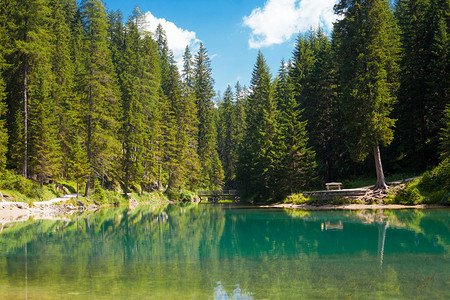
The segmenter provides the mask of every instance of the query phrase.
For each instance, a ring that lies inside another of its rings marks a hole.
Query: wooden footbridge
[[[237,201],[239,200],[239,196],[237,192],[237,190],[221,190],[209,191],[206,190],[202,191],[198,191],[197,194],[200,199],[200,202],[205,200],[208,201],[212,202],[216,202],[220,200],[230,200]]]

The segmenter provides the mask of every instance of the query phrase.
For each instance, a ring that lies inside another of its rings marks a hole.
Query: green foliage
[[[396,197],[396,201],[400,204],[407,205],[416,205],[421,204],[424,199],[419,190],[414,184],[410,184],[406,189],[401,191]]]
[[[307,204],[311,202],[311,198],[310,197],[306,197],[301,193],[297,194],[292,194],[285,198],[284,203],[290,203],[298,205],[305,204]]]
[[[217,132],[213,120],[213,111],[214,107],[212,99],[215,95],[214,88],[214,81],[212,77],[211,62],[206,49],[201,42],[199,50],[195,56],[194,61],[194,65],[193,88],[197,106],[198,126],[198,146],[197,150],[199,158],[202,163],[200,172],[202,184],[206,187],[213,187],[223,184],[223,169],[217,151],[217,145],[216,136]]]
[[[257,200],[278,199],[316,184],[315,161],[321,179],[338,180],[370,170],[368,164],[351,162],[350,157],[363,161],[374,146],[391,144],[395,118],[400,119],[391,157],[400,166],[406,162],[423,172],[426,166],[437,165],[440,153],[442,162],[449,160],[448,51],[448,0],[401,0],[396,3],[396,16],[400,30],[400,57],[396,26],[386,0],[363,1],[359,0],[339,1],[335,11],[343,16],[336,24],[331,41],[320,28],[298,37],[291,62],[283,63],[277,78],[273,80],[262,55],[258,54],[249,91],[237,82],[234,94],[229,86],[217,109],[212,101],[215,95],[210,58],[203,44],[194,56],[186,47],[181,75],[161,25],[153,35],[142,31],[143,14],[137,7],[125,25],[120,11],[107,13],[103,2],[99,0],[68,1],[64,0],[6,1],[0,8],[0,174],[7,168],[44,183],[49,180],[76,180],[73,191],[85,186],[87,196],[97,178],[105,188],[123,187],[124,192],[161,190],[164,186],[172,199],[189,199],[192,195],[187,190],[219,188],[224,184],[232,188],[240,187],[243,197]],[[434,171],[425,175],[417,188],[420,193],[428,193],[422,202],[448,201],[448,163],[443,163]],[[43,198],[53,193],[44,187],[43,191],[11,179],[10,184],[33,196]],[[95,183],[98,193],[92,197],[101,202],[122,203],[121,196],[111,194],[112,200]],[[390,116],[397,97],[399,101],[394,116]],[[406,198],[415,199],[417,193],[412,191]]]
[[[409,205],[426,204],[431,204],[450,205],[450,160],[444,160],[441,164],[430,172],[425,172],[420,179],[407,184],[405,188],[396,195],[388,198],[385,202],[389,204],[396,203]]]
[[[337,96],[336,92],[337,86],[336,70],[333,62],[331,44],[325,33],[320,28],[316,31],[311,31],[304,35],[299,35],[293,54],[292,65],[289,72],[289,78],[292,85],[294,99],[299,107],[302,111],[301,116],[301,120],[307,120],[305,127],[309,137],[308,143],[316,153],[316,160],[321,167],[319,170],[321,177],[331,180],[335,180],[338,169],[336,165],[338,161],[338,154],[342,153],[341,143],[337,143],[339,124],[341,117],[337,109]]]
[[[29,202],[30,200],[37,201],[49,200],[53,198],[57,197],[61,195],[61,193],[56,191],[54,186],[52,185],[42,187],[32,181],[28,179],[23,178],[23,176],[14,174],[10,171],[6,171],[1,175],[0,180],[0,189],[10,195],[14,197],[14,201],[22,201]]]
[[[196,197],[196,193],[185,189],[180,190],[178,189],[169,189],[171,190],[167,190],[165,194],[167,195],[168,199],[176,201],[190,201]]]
[[[276,104],[273,95],[273,90],[270,72],[263,56],[259,51],[252,75],[251,86],[251,93],[248,98],[246,107],[247,111],[246,116],[246,132],[239,153],[237,176],[239,187],[243,197],[246,198],[253,196],[255,200],[268,200],[274,190],[273,187],[274,182],[273,178],[276,160],[274,149],[274,145],[276,132]]]
[[[395,13],[399,24],[402,55],[400,61],[401,74],[396,113],[398,120],[397,141],[395,146],[396,154],[402,158],[402,166],[418,171],[435,166],[439,161],[439,133],[441,128],[447,126],[442,123],[445,109],[449,102],[450,70],[450,61],[449,57],[450,41],[448,16],[450,12],[450,2],[446,0],[398,0]]]
[[[308,134],[306,130],[306,122],[302,120],[302,111],[299,106],[294,97],[294,89],[288,76],[289,66],[282,61],[282,65],[279,72],[276,82],[275,91],[275,100],[277,104],[277,129],[274,150],[276,162],[273,177],[275,183],[274,187],[278,197],[282,198],[286,195],[293,192],[297,192],[310,186],[315,182],[315,153],[308,145]]]
[[[105,203],[115,205],[123,204],[127,203],[127,200],[125,196],[121,194],[116,191],[106,190],[103,191],[103,192],[105,196]]]
[[[448,104],[445,111],[445,115],[443,117],[443,126],[441,130],[440,137],[441,143],[440,141],[441,153],[441,158],[444,160],[450,159],[450,104]]]

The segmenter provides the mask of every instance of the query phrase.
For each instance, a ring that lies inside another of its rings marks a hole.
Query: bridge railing
[[[238,194],[237,190],[200,190],[202,191],[198,191],[197,194],[199,196],[229,196],[238,195]]]

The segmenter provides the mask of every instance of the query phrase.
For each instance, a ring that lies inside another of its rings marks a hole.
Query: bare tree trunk
[[[374,188],[374,190],[384,190],[388,189],[385,179],[382,164],[379,146],[378,145],[373,148],[376,170],[377,178],[377,182]]]
[[[128,181],[129,173],[128,162],[126,162],[125,173],[124,187],[124,191],[126,198],[128,195]]]
[[[23,152],[24,150],[23,165],[22,176],[27,179],[28,159],[28,55],[26,54],[24,55],[23,70],[23,102],[24,124],[24,147]],[[27,38],[28,16],[25,19],[25,27],[24,42],[27,43]],[[27,5],[26,11],[28,12],[29,9]]]
[[[92,84],[90,84],[89,89],[89,107],[88,128],[88,132],[87,151],[88,165],[90,169],[91,167],[91,158],[92,152],[91,154],[92,134],[92,109],[93,105],[92,92]],[[85,191],[85,196],[88,200],[89,198],[90,187],[91,175],[91,170],[88,174],[86,186]],[[93,75],[92,67],[91,70],[91,79]]]

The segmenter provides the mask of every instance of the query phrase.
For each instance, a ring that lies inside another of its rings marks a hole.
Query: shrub
[[[102,203],[107,203],[107,200],[105,192],[101,187],[101,186],[98,180],[96,180],[95,183],[95,193],[96,194],[92,195],[92,199],[99,203],[104,204]]]
[[[284,203],[290,203],[298,205],[305,204],[309,202],[310,200],[310,198],[306,197],[301,193],[297,194],[293,194],[289,196],[285,199]]]
[[[125,197],[116,191],[104,190],[103,191],[105,198],[104,203],[107,204],[119,205],[121,203],[125,203],[126,201]]]
[[[166,191],[166,193],[167,197],[171,200],[182,201],[191,201],[196,195],[196,193],[186,189],[182,189],[182,191],[180,191],[177,189],[170,189]]]
[[[424,199],[420,192],[416,186],[410,186],[403,190],[399,192],[399,193],[396,198],[398,203],[406,205],[414,205],[421,204]]]

